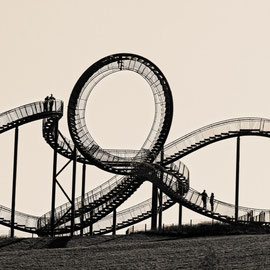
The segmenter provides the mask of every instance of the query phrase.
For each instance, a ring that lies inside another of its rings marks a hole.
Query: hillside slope
[[[13,239],[3,238],[0,239],[0,269],[270,269],[270,235],[251,235],[231,236],[209,237],[187,238],[183,239],[171,237],[159,236],[136,235],[110,236],[82,237],[66,238],[25,238],[21,239],[17,238]]]

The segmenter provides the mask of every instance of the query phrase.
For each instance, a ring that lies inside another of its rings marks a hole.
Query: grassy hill
[[[62,238],[13,238],[15,239],[3,238],[0,239],[0,269],[115,269],[270,269],[270,234],[254,235],[242,235],[180,238],[172,236],[139,234],[130,234],[132,235],[105,236]]]

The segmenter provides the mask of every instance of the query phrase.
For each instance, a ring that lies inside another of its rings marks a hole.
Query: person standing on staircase
[[[53,106],[55,102],[55,99],[53,95],[51,93],[51,96],[49,98],[49,110],[52,111],[53,110]]]
[[[44,112],[47,112],[48,110],[48,109],[49,95],[48,97],[47,95],[44,101]]]
[[[211,193],[210,199],[211,211],[212,213],[214,210],[214,193]]]
[[[203,208],[206,209],[207,207],[207,200],[208,196],[205,190],[201,193],[203,204]]]

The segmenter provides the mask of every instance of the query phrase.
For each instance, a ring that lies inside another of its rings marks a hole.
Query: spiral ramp
[[[114,172],[125,176],[117,175],[85,195],[83,202],[81,197],[76,198],[75,205],[75,232],[84,229],[84,234],[89,234],[89,226],[94,224],[94,234],[100,234],[112,232],[112,217],[110,213],[130,197],[140,186],[145,181],[149,181],[157,185],[164,194],[161,209],[166,210],[177,202],[198,213],[220,221],[230,223],[234,222],[234,205],[215,200],[213,212],[202,207],[201,194],[189,186],[189,170],[179,159],[212,143],[238,136],[259,136],[270,137],[270,120],[262,118],[241,118],[228,120],[209,125],[186,135],[164,146],[164,158],[161,164],[159,160],[159,153],[165,142],[171,125],[172,109],[172,99],[168,85],[164,76],[159,69],[146,59],[132,55],[122,54],[102,59],[92,66],[84,73],[75,86],[69,102],[69,125],[72,141],[65,137],[58,130],[57,152],[68,159],[73,159],[75,150],[77,162],[94,165],[110,172]],[[140,150],[109,150],[103,149],[96,144],[87,129],[83,115],[89,94],[95,85],[102,79],[110,74],[126,69],[135,71],[145,78],[151,87],[159,113],[158,119],[154,123],[146,141]],[[43,135],[47,143],[54,148],[55,137],[54,124],[63,116],[63,102],[56,101],[51,111],[45,110],[43,101],[25,105],[1,114],[0,119],[0,133],[32,121],[43,119]],[[15,219],[15,228],[22,231],[46,235],[50,232],[51,213],[49,212],[40,217],[31,216],[20,212],[16,212]],[[117,213],[117,229],[121,229],[151,217],[151,199]],[[70,224],[72,215],[70,213],[71,205],[69,202],[56,208],[54,217],[55,223],[55,234],[65,234],[71,232]],[[239,217],[238,222],[250,222],[250,215],[252,211],[252,220],[262,224],[268,224],[270,220],[269,210],[239,207]],[[0,224],[10,227],[10,209],[3,206],[0,209]],[[88,87],[88,92],[79,92]],[[83,222],[80,220],[83,215]]]

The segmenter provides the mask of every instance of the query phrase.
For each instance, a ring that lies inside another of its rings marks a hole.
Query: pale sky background
[[[208,124],[231,118],[252,116],[269,118],[270,112],[269,106],[270,72],[270,2],[257,0],[209,1],[194,0],[148,1],[137,1],[117,0],[113,1],[27,0],[22,1],[0,0],[0,92],[0,112],[39,100],[52,93],[67,104],[74,85],[81,74],[91,65],[104,56],[121,52],[134,53],[146,57],[160,68],[170,84],[174,101],[174,117],[167,143]],[[152,93],[146,82],[136,74],[122,72],[109,77],[100,83],[90,96],[88,107],[88,128],[96,141],[106,148],[120,147],[134,149],[139,148],[150,129],[154,112]],[[39,216],[51,209],[52,151],[42,138],[41,120],[20,128],[19,159],[16,208],[20,211]],[[235,184],[235,138],[208,146],[190,155],[182,160],[190,169],[191,176],[190,185],[200,191],[204,189],[209,193],[214,192],[217,199],[233,203]],[[270,185],[269,180],[270,140],[265,138],[244,137],[241,142],[240,205],[270,209]],[[0,204],[11,207],[11,194],[14,129],[0,136],[1,155],[0,160]],[[96,168],[87,168],[87,191],[109,179],[111,175]],[[120,208],[126,208],[151,196],[151,185],[147,183]],[[176,206],[164,213],[164,224],[177,223],[178,218]],[[207,220],[203,217],[184,209],[183,222]],[[71,167],[59,179],[69,193],[71,186]],[[68,136],[66,113],[61,120],[60,128]],[[66,199],[58,189],[56,206],[65,203]],[[80,169],[78,171],[77,195],[80,195]],[[59,167],[67,160],[60,158]],[[7,230],[1,226],[0,233]]]

